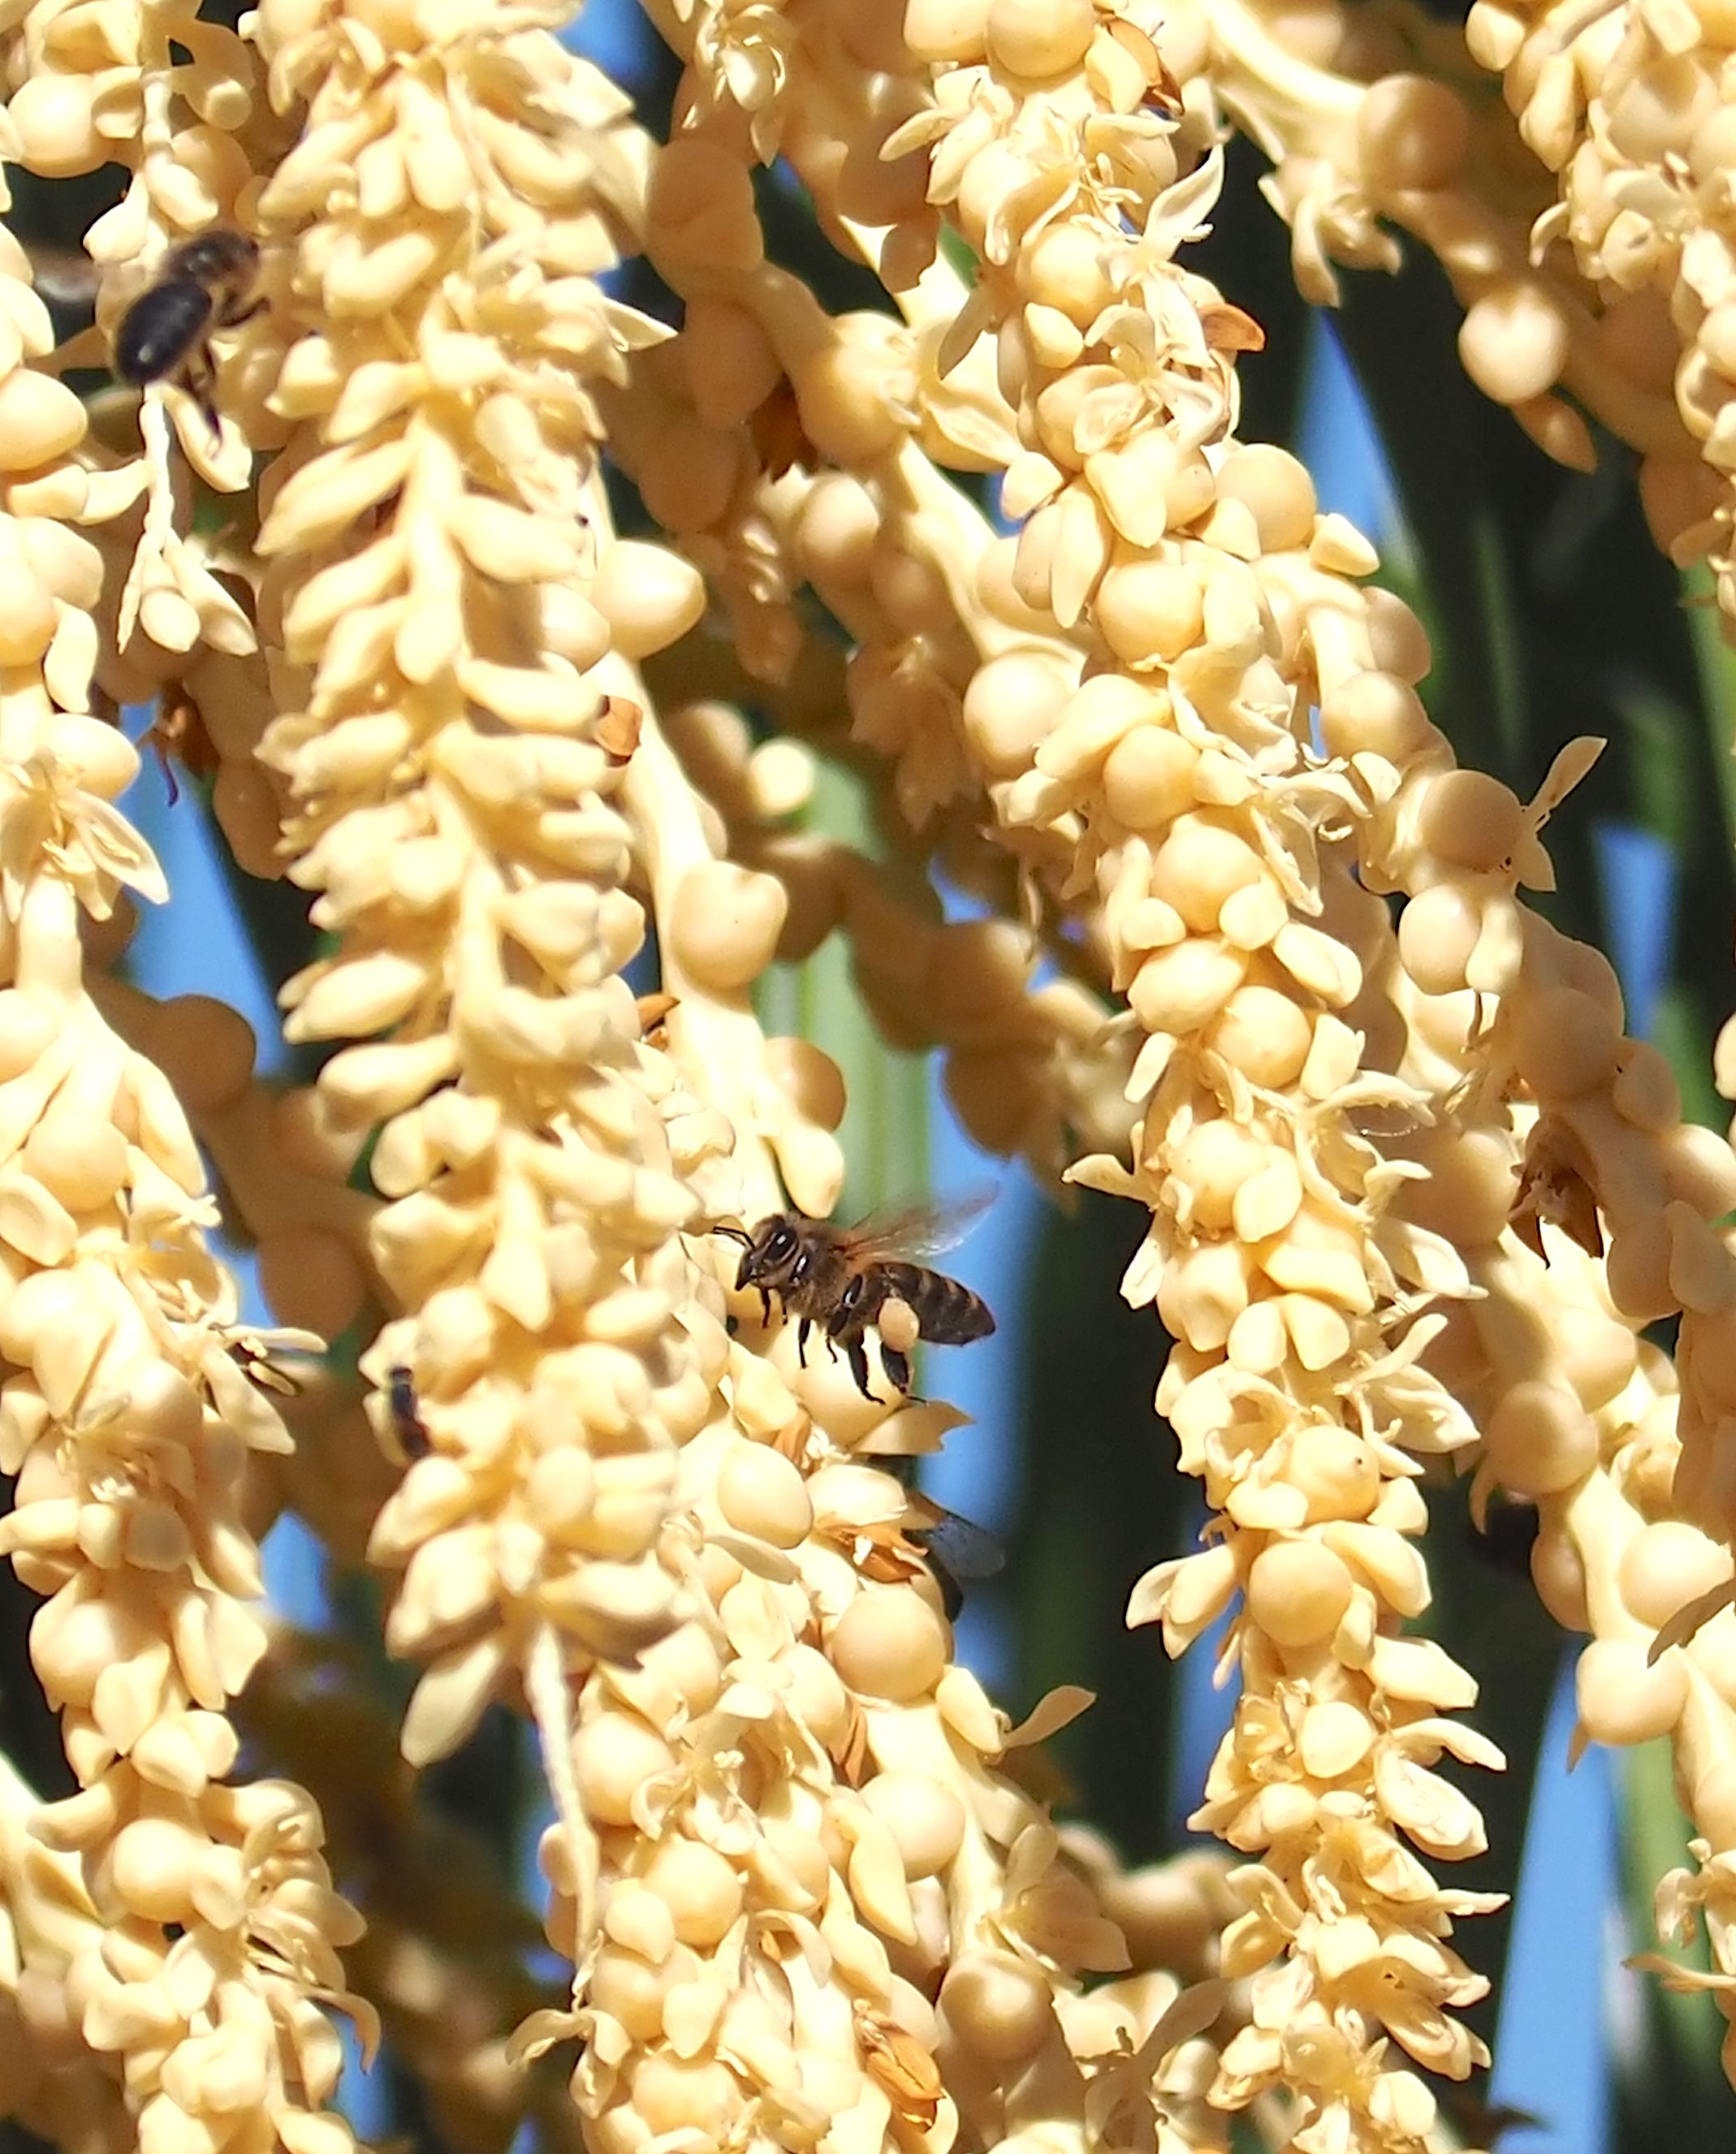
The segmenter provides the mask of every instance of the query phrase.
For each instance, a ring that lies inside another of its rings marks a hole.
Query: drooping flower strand
[[[866,1398],[844,1361],[802,1353],[796,1327],[776,1315],[768,1330],[752,1293],[735,1297],[736,1335],[722,1387],[733,1410],[681,1447],[671,1533],[701,1606],[696,1619],[643,1657],[641,1674],[600,1666],[580,1697],[580,1784],[600,1820],[604,1935],[578,2019],[554,2018],[526,2030],[529,2044],[590,2030],[574,2087],[604,2145],[637,2146],[650,2126],[725,2114],[740,2133],[809,2127],[817,2100],[871,2136],[950,2137],[957,2113],[985,2138],[1014,2129],[1040,2084],[1042,2114],[1083,2134],[1092,2115],[1167,2116],[1191,2144],[1202,2127],[1187,2106],[1209,2077],[1209,2052],[1188,2039],[1218,2009],[1213,1989],[1180,2001],[1173,1981],[1133,1985],[1122,2005],[1080,1997],[1075,1972],[1125,1965],[1121,1941],[1065,1865],[1039,1813],[991,1769],[1012,1738],[974,1682],[950,1660],[950,1636],[915,1540],[908,1495],[874,1457],[930,1448],[957,1418],[940,1405],[904,1405],[876,1369]],[[641,680],[623,672],[615,684],[643,710],[641,756],[625,790],[646,841],[671,1009],[668,1051],[698,1103],[751,1117],[754,1060],[744,1014],[697,990],[679,893],[714,860],[715,826],[671,757]],[[819,1920],[837,1973],[799,1990],[756,1938]],[[697,2057],[681,2035],[696,1991],[719,2008],[714,2045]],[[546,1857],[560,1895],[549,1935],[569,1950],[578,1917],[558,1847]],[[810,1047],[801,1065],[815,1087],[842,1095],[837,1073]],[[1028,1741],[1077,1708],[1063,1698],[1034,1715]],[[720,1802],[738,1825],[727,1835],[713,1822]]]
[[[1330,53],[1330,22],[1342,28],[1350,59],[1361,58],[1350,18],[1334,10],[1289,43],[1283,24],[1239,0],[1216,0],[1202,13],[1208,38],[1200,72],[1187,86],[1208,110],[1214,99],[1274,162],[1262,190],[1290,225],[1297,284],[1315,304],[1337,304],[1335,264],[1396,268],[1400,250],[1387,226],[1410,235],[1437,257],[1466,314],[1458,331],[1458,353],[1477,387],[1506,406],[1545,452],[1572,467],[1590,470],[1596,452],[1580,407],[1649,457],[1673,464],[1692,447],[1656,362],[1659,322],[1649,304],[1635,307],[1598,288],[1596,273],[1547,242],[1550,227],[1532,226],[1550,198],[1545,174],[1534,170],[1529,195],[1521,173],[1526,157],[1510,118],[1495,103],[1432,71],[1381,72],[1374,80],[1355,79]]]
[[[722,589],[753,663],[783,675],[798,661],[792,588],[806,572],[856,639],[846,684],[856,743],[890,753],[900,800],[952,875],[969,886],[1012,881],[972,828],[967,768],[955,744],[961,694],[981,661],[1016,640],[991,614],[957,615],[954,594],[914,549],[872,588],[838,565],[841,521],[864,554],[878,510],[860,487],[828,470],[804,424],[824,438],[852,370],[881,361],[896,380],[914,339],[868,315],[830,323],[796,280],[768,264],[741,155],[752,153],[738,114],[707,102],[690,76],[688,122],[654,169],[646,222],[650,258],[687,303],[687,322],[676,339],[640,356],[627,388],[605,395],[613,452],[675,539]],[[752,753],[743,722],[718,703],[673,712],[671,735],[726,822],[733,856],[782,881],[788,900],[778,954],[804,957],[836,923],[846,935],[869,1006],[901,1047],[942,1046],[947,1090],[978,1141],[1057,1172],[1068,1131],[1119,1142],[1127,1115],[1114,1098],[1125,1074],[1126,1050],[1093,994],[1064,979],[1031,988],[1037,945],[1008,921],[942,926],[937,898],[922,917],[906,904],[907,864],[886,875],[845,846],[775,829],[806,797],[807,767],[792,742],[776,740]],[[798,465],[779,472],[762,461],[779,399],[786,399]],[[995,542],[981,518],[960,535],[980,551]],[[865,452],[846,421],[834,447],[860,459]],[[876,428],[870,452],[889,438]]]
[[[1432,837],[1449,849],[1450,859],[1421,864],[1420,881],[1436,891],[1431,903],[1419,909],[1411,937],[1412,952],[1427,953],[1429,935],[1442,905],[1463,901],[1446,886],[1453,881],[1452,870],[1461,865],[1456,855],[1473,820],[1477,781],[1468,779],[1434,788]],[[1424,745],[1424,736],[1417,731],[1421,718],[1413,698],[1409,698],[1409,713],[1399,684],[1384,683],[1371,678],[1363,692],[1340,699],[1339,723],[1345,748],[1366,753],[1371,748],[1391,745],[1394,726],[1411,727],[1412,748]],[[1385,656],[1412,672],[1415,668],[1414,650],[1419,643],[1413,625],[1405,631],[1399,618],[1390,613],[1381,623],[1385,647],[1375,655]],[[1431,1245],[1426,1230],[1422,1235],[1409,1231],[1407,1235],[1410,1259],[1414,1264],[1425,1248],[1432,1250],[1425,1268],[1431,1284],[1454,1283],[1456,1267],[1446,1258],[1437,1237]],[[1498,911],[1486,915],[1479,903],[1466,914],[1473,939],[1485,925],[1493,933],[1503,916]],[[1523,1419],[1509,1413],[1501,1425],[1508,1452],[1511,1452]],[[1513,850],[1505,840],[1494,845],[1487,868],[1499,867],[1500,862],[1493,856]],[[1611,1640],[1629,1636],[1621,1627],[1626,1617],[1611,1616]],[[1599,1320],[1595,1306],[1585,1309],[1580,1321],[1595,1328]],[[1371,622],[1382,606],[1377,593],[1367,603]],[[1442,1005],[1449,1030],[1454,1020],[1450,993]],[[1510,1138],[1504,1138],[1506,1156],[1512,1158],[1515,1151]],[[1491,972],[1486,983],[1491,986],[1509,984]],[[1457,1284],[1462,1292],[1465,1283],[1462,1268],[1457,1268]],[[1506,826],[1498,814],[1490,827],[1503,829]],[[1675,1677],[1666,1670],[1665,1687]],[[1467,856],[1463,865],[1480,868]],[[1518,819],[1521,814],[1515,803],[1511,812]],[[1585,1471],[1585,1460],[1579,1461],[1577,1471]],[[1365,653],[1360,663],[1366,667],[1369,655]],[[1550,1472],[1550,1468],[1520,1468],[1524,1470]],[[1501,1215],[1498,1212],[1495,1231],[1499,1232]],[[1613,1733],[1616,1723],[1606,1723]],[[1441,1018],[1432,1020],[1438,1029]],[[1599,1726],[1608,1721],[1606,1714]]]
[[[632,184],[609,137],[620,108],[613,91],[528,18],[475,23],[391,42],[268,6],[253,20],[279,105],[304,105],[304,135],[260,197],[260,218],[319,305],[286,358],[276,398],[295,423],[263,486],[262,617],[286,707],[264,745],[295,802],[284,842],[339,949],[289,984],[292,1038],[391,1038],[340,1053],[319,1081],[340,1118],[380,1125],[372,1178],[391,1201],[372,1223],[375,1263],[403,1314],[364,1358],[383,1438],[415,1458],[372,1537],[375,1559],[405,1571],[386,1631],[391,1648],[428,1661],[403,1729],[406,1754],[421,1763],[460,1742],[493,1694],[523,1692],[535,1718],[590,1931],[595,1835],[573,1778],[571,1680],[598,1656],[631,1657],[677,1621],[677,1584],[656,1555],[678,1442],[705,1422],[723,1340],[694,1301],[698,1279],[677,1235],[700,1208],[671,1152],[668,1086],[621,970],[643,940],[643,912],[624,886],[633,838],[615,802],[636,747],[631,719],[588,675],[617,635],[646,650],[682,632],[700,601],[692,573],[653,549],[617,549],[600,564],[584,520],[597,428],[587,380],[655,329],[600,293],[597,242]],[[356,196],[350,161],[366,143],[381,183]],[[396,120],[406,98],[425,115],[414,156]],[[359,274],[382,296],[366,313],[343,304]],[[533,164],[544,175],[534,210],[514,181]]]
[[[1642,438],[1641,493],[1654,535],[1679,565],[1708,558],[1725,614],[1736,616],[1727,418],[1736,359],[1729,335],[1736,273],[1727,201],[1732,108],[1727,79],[1736,29],[1715,10],[1696,10],[1667,24],[1647,8],[1618,3],[1581,17],[1568,8],[1519,0],[1479,0],[1466,21],[1467,43],[1479,63],[1498,73],[1524,140],[1556,180],[1556,197],[1535,225],[1534,246],[1570,256],[1581,276],[1606,298],[1601,338],[1612,365],[1657,400],[1672,397],[1687,439]]]
[[[40,1799],[5,1758],[0,1758],[0,2037],[7,2065],[0,2085],[0,2115],[53,2145],[90,2149],[90,2154],[120,2154],[136,2143],[137,2123],[129,2112],[116,2060],[92,2048],[68,2005],[65,1984],[74,1962],[100,1947],[102,1926],[75,1858],[46,1849],[29,1831]]]
[[[53,5],[24,9],[0,45],[11,156],[38,176],[55,180],[119,165],[129,174],[125,194],[85,234],[85,246],[102,273],[95,326],[57,357],[57,365],[109,364],[118,324],[176,246],[197,235],[242,225],[260,172],[285,145],[280,131],[259,119],[263,92],[254,54],[230,27],[200,18],[192,0],[156,0],[106,21],[100,36],[87,36]],[[116,702],[149,702],[161,688],[172,687],[200,647],[240,657],[254,648],[248,610],[224,580],[222,544],[191,528],[190,476],[231,497],[248,487],[253,448],[278,439],[282,424],[263,406],[273,371],[273,321],[268,309],[227,351],[220,372],[224,426],[217,437],[193,396],[171,377],[146,390],[139,411],[138,451],[106,452],[88,440],[79,453],[84,473],[45,512],[98,523],[107,575],[99,618],[103,633],[100,685]]]
[[[89,710],[101,561],[89,542],[49,511],[56,498],[90,508],[75,462],[84,413],[69,390],[18,365],[16,352],[0,378],[0,412],[33,411],[49,425],[0,447],[5,538],[25,572],[7,587],[11,660],[0,704],[0,815],[10,835],[0,935],[6,1128],[3,1350],[12,1372],[0,1387],[0,1469],[18,1478],[0,1547],[46,1604],[31,1627],[31,1650],[81,1792],[36,1813],[33,1836],[75,1864],[93,1922],[63,1931],[69,2033],[116,2060],[139,2136],[155,2146],[215,2143],[243,2132],[256,2146],[342,2148],[349,2128],[329,2110],[340,2052],[321,2002],[368,2017],[346,1991],[337,1952],[355,1936],[356,1917],[331,1889],[317,1811],[292,1783],[232,1783],[238,1739],[226,1712],[261,1651],[258,1553],[248,1522],[251,1455],[285,1447],[283,1424],[247,1370],[258,1343],[239,1325],[237,1287],[207,1246],[217,1217],[191,1131],[163,1074],[111,1030],[85,985],[79,915],[107,916],[123,883],[156,900],[166,895],[153,855],[112,804],[140,767],[136,750]],[[47,316],[26,285],[8,278],[7,314],[38,354],[47,350]]]
[[[1394,1355],[1417,1304],[1372,1239],[1394,1187],[1347,1112],[1358,1098],[1356,1003],[1366,972],[1391,945],[1381,909],[1361,902],[1326,841],[1360,812],[1355,786],[1301,771],[1301,742],[1259,712],[1274,692],[1305,713],[1307,698],[1263,655],[1252,558],[1305,548],[1321,573],[1370,564],[1360,541],[1323,518],[1295,466],[1270,452],[1241,452],[1220,513],[1192,544],[1162,541],[1167,508],[1180,528],[1206,519],[1218,461],[1201,454],[1226,418],[1229,372],[1200,326],[1222,303],[1199,282],[1169,272],[1164,240],[1187,230],[1206,198],[1198,185],[1177,193],[1141,254],[1091,198],[1029,242],[1059,272],[1076,230],[1079,294],[1008,259],[1020,245],[1011,207],[984,280],[1004,350],[1003,379],[1029,399],[1046,467],[1034,453],[1019,467],[1026,499],[1050,505],[1026,528],[1015,572],[1021,600],[1067,625],[1083,615],[1127,666],[1064,697],[1023,778],[1003,773],[1003,817],[1037,824],[1062,815],[1095,874],[1133,1005],[1151,1039],[1135,1076],[1146,1110],[1134,1180],[1105,1161],[1093,1177],[1139,1190],[1156,1208],[1148,1248],[1129,1276],[1182,1339],[1162,1396],[1183,1437],[1183,1461],[1232,1507],[1228,1542],[1154,1582],[1140,1611],[1202,1628],[1239,1582],[1248,1594],[1238,1633],[1248,1694],[1210,1789],[1210,1815],[1239,1845],[1268,1857],[1240,1876],[1251,1911],[1227,1941],[1229,1968],[1256,1976],[1255,2022],[1224,2054],[1213,2097],[1233,2106],[1288,2085],[1305,2103],[1304,2119],[1336,2111],[1343,2129],[1422,2136],[1432,2105],[1415,2075],[1381,2064],[1348,2030],[1384,2027],[1432,2066],[1463,2073],[1478,2053],[1439,2009],[1482,1987],[1438,1942],[1442,1917],[1476,1900],[1427,1885],[1390,1904],[1376,1879],[1399,1854],[1396,1822],[1437,1854],[1479,1844],[1475,1817],[1423,1769],[1444,1744],[1488,1757],[1431,1708],[1464,1702],[1467,1679],[1388,1633],[1393,1613],[1417,1613],[1427,1595],[1407,1542],[1422,1524],[1409,1467],[1386,1432],[1422,1449],[1468,1442],[1472,1432],[1440,1389]],[[1087,397],[1139,365],[1137,344],[1111,345],[1098,376],[1070,370],[1022,348],[1020,317],[994,314],[997,293],[1133,320],[1136,299],[1179,340],[1168,379],[1188,416],[1179,445],[1136,415],[1104,442],[1087,482],[1075,431]],[[1049,136],[1054,98],[991,86],[983,70],[959,68],[938,78],[942,111],[923,132],[960,141],[937,161],[937,195],[966,203],[970,154],[1017,155]],[[1341,1961],[1323,1942],[1332,1914],[1308,1898],[1303,1867],[1328,1817],[1360,1820],[1343,1851],[1356,1879],[1368,1949]],[[1177,171],[1154,112],[1100,122],[1117,177],[1146,202]],[[1405,1983],[1376,1938],[1396,1924],[1407,1938]],[[1332,2062],[1303,2070],[1296,2044],[1326,2041]],[[1118,248],[1127,252],[1125,316],[1113,312]],[[1396,1102],[1412,1090],[1391,1076],[1374,1081]],[[1261,1995],[1287,1998],[1283,2032]],[[967,207],[965,228],[980,253],[987,237]]]
[[[1458,1029],[1458,1078],[1468,1065],[1499,1087],[1519,1040],[1525,1081],[1550,1108],[1534,1166],[1546,1194],[1565,1166],[1548,1150],[1554,1104],[1593,1087],[1594,1100],[1570,1110],[1565,1180],[1589,1176],[1582,1202],[1602,1204],[1605,1179],[1614,1193],[1610,1217],[1680,1195],[1668,1243],[1710,1250],[1696,1235],[1728,1205],[1729,1172],[1677,1125],[1672,1087],[1658,1091],[1659,1059],[1620,1040],[1619,1002],[1605,965],[1515,907],[1515,881],[1548,882],[1535,830],[1585,761],[1565,764],[1529,811],[1492,781],[1452,772],[1403,679],[1370,668],[1381,656],[1413,678],[1412,654],[1370,604],[1366,631],[1349,634],[1356,613],[1330,595],[1318,558],[1308,565],[1279,550],[1267,574],[1269,592],[1305,623],[1312,643],[1327,747],[1347,756],[1372,795],[1361,844],[1364,878],[1420,894],[1403,919],[1398,951],[1407,968],[1440,1003],[1429,1027],[1445,1041]],[[1682,1692],[1682,1670],[1667,1664],[1636,1687],[1648,1707],[1635,1712],[1635,1677],[1652,1640],[1638,1613],[1658,1618],[1642,1585],[1640,1612],[1602,1593],[1596,1598],[1600,1649],[1588,1658],[1587,1726],[1618,1741],[1676,1715],[1665,1701]],[[1596,1489],[1597,1437],[1570,1442],[1563,1431],[1588,1426],[1578,1406],[1565,1422],[1529,1393],[1502,1398],[1502,1462],[1519,1478],[1561,1473],[1563,1491],[1587,1473]],[[1636,1217],[1626,1248],[1611,1250],[1611,1284],[1631,1319],[1642,1322],[1662,1310],[1653,1275],[1663,1255],[1651,1222]],[[1408,1277],[1431,1291],[1463,1292],[1463,1271],[1437,1234],[1397,1227],[1409,1208],[1400,1197],[1385,1242]],[[1478,1036],[1475,995],[1505,993],[1509,1016]],[[1685,1781],[1693,1784],[1718,1750],[1691,1737],[1681,1758]],[[1525,1291],[1491,1274],[1479,1281],[1492,1297],[1523,1308]],[[1598,1118],[1596,1090],[1614,1076],[1621,1100],[1613,1120]],[[1536,1466],[1525,1456],[1555,1432],[1568,1447],[1563,1457]],[[1652,1171],[1634,1179],[1652,1131],[1665,1146]],[[1582,1290],[1582,1327],[1611,1326]],[[1612,1527],[1598,1550],[1598,1575],[1607,1576]],[[1364,980],[1373,977],[1372,948],[1358,948]],[[1257,505],[1272,509],[1275,463]],[[1111,562],[1099,596],[1108,596],[1121,565]],[[1574,1516],[1600,1519],[1594,1495]],[[1394,763],[1396,784],[1380,773],[1376,758]],[[1039,770],[1054,749],[1048,742],[1037,753]]]
[[[305,1780],[319,1799],[335,1862],[363,1883],[369,1927],[351,1953],[355,1978],[376,2004],[394,2068],[409,2072],[443,2139],[465,2154],[501,2154],[529,2119],[545,2145],[578,2154],[581,2121],[557,2079],[515,2070],[506,2059],[507,2043],[518,2021],[550,1993],[524,1968],[539,1935],[533,1912],[501,1880],[495,1850],[416,1795],[415,1779],[399,1756],[396,1715],[379,1703],[362,1656],[333,1639],[277,1629],[239,1716],[248,1741]]]
[[[728,1197],[773,1199],[772,1146],[790,1191],[826,1209],[839,1171],[830,1139],[794,1154],[794,1108],[766,1092],[745,987],[776,945],[777,907],[758,879],[719,858],[631,666],[697,613],[692,576],[658,549],[615,542],[591,477],[595,426],[580,389],[557,453],[513,455],[493,385],[574,350],[574,305],[605,364],[619,319],[570,275],[535,303],[538,253],[564,244],[560,219],[539,216],[503,292],[478,258],[471,287],[407,275],[396,295],[397,394],[335,450],[314,438],[324,400],[360,399],[375,326],[336,314],[285,369],[307,408],[261,540],[283,562],[264,607],[311,676],[268,746],[297,791],[297,875],[324,885],[321,920],[346,932],[338,956],[298,984],[296,1029],[312,1034],[396,1023],[391,1043],[340,1054],[323,1082],[355,1118],[385,1117],[374,1170],[392,1201],[375,1227],[380,1270],[409,1311],[368,1356],[378,1381],[403,1365],[426,1443],[375,1527],[376,1556],[409,1563],[388,1640],[431,1658],[406,1731],[414,1756],[445,1748],[493,1690],[524,1691],[541,1726],[561,1815],[545,1857],[559,1889],[550,1933],[572,1960],[585,2054],[574,2090],[599,2144],[625,2144],[722,2115],[743,2131],[855,2115],[871,2139],[950,2116],[933,2070],[933,2008],[888,1963],[877,1927],[944,1961],[954,1934],[1034,1937],[976,2009],[1017,2018],[1024,2054],[1054,2042],[1051,1972],[1117,1949],[1086,1903],[1076,1939],[1039,1820],[996,1783],[966,1787],[934,1700],[992,1753],[1002,1728],[947,1655],[947,1633],[900,1532],[903,1490],[837,1453],[889,1416],[830,1362],[801,1371],[789,1327],[765,1359],[724,1335],[721,1304],[675,1232]],[[351,205],[321,146],[327,114],[372,108],[374,47],[278,25],[268,5],[261,32],[309,88],[309,134],[263,201],[267,219],[307,201],[299,246],[308,267],[399,242]],[[580,69],[557,115],[546,85],[560,63],[537,40],[534,79],[580,219],[615,107]],[[643,1013],[617,976],[641,929],[627,875],[649,890],[671,1008]],[[564,500],[585,515],[600,556],[589,605],[567,591],[572,525]],[[773,1948],[819,1922],[849,1986]],[[794,1463],[810,1423],[839,1478],[821,1491]],[[527,809],[535,773],[580,804]],[[993,1959],[960,1983],[956,2016],[997,1976]],[[916,1893],[938,1920],[904,1912],[913,1887],[944,1870],[957,1881]],[[500,154],[523,154],[516,112],[492,132]],[[493,64],[493,19],[475,27],[473,65]],[[909,1728],[896,1775],[875,1746]],[[1003,1839],[1024,1850],[1009,1881]],[[475,702],[513,728],[484,730]]]

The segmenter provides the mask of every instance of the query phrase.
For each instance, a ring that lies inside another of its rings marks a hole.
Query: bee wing
[[[1006,1565],[1005,1550],[988,1530],[956,1513],[945,1510],[933,1527],[918,1529],[929,1551],[938,1558],[961,1583],[985,1580],[998,1575]]]
[[[80,249],[42,242],[31,243],[25,248],[32,268],[33,285],[44,299],[70,308],[94,306],[100,275],[100,266]]]
[[[858,1262],[881,1258],[902,1258],[917,1263],[944,1253],[962,1243],[998,1193],[998,1184],[985,1182],[974,1186],[958,1197],[938,1200],[924,1200],[901,1206],[877,1209],[849,1229],[845,1238],[851,1259]]]

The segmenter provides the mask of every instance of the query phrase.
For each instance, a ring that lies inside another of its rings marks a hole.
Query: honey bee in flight
[[[259,312],[266,302],[253,298],[260,260],[256,242],[237,232],[221,226],[199,234],[168,252],[152,284],[131,303],[118,324],[114,348],[114,370],[120,378],[139,387],[164,379],[177,379],[195,399],[215,435],[222,434],[213,397],[214,367],[209,341],[212,331],[237,325]]]
[[[799,1322],[797,1350],[804,1360],[809,1331],[819,1325],[833,1355],[843,1350],[860,1392],[871,1400],[865,1339],[867,1328],[879,1324],[888,1303],[902,1303],[914,1320],[916,1337],[941,1345],[963,1345],[991,1335],[996,1328],[993,1313],[973,1290],[917,1261],[957,1246],[994,1197],[992,1187],[950,1205],[926,1204],[871,1216],[848,1228],[792,1212],[768,1215],[752,1229],[722,1225],[713,1230],[744,1245],[735,1281],[737,1289],[755,1289],[768,1319],[774,1294]],[[901,1392],[910,1390],[909,1338],[894,1344],[882,1334],[881,1355],[887,1376]]]

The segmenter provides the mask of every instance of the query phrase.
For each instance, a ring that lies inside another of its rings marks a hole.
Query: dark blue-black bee
[[[189,390],[216,435],[221,431],[213,397],[214,367],[208,339],[215,330],[238,325],[261,310],[266,302],[253,298],[260,263],[257,242],[229,227],[214,227],[169,251],[153,283],[134,300],[121,318],[114,342],[114,370],[120,379],[141,388],[152,381],[174,378]]]

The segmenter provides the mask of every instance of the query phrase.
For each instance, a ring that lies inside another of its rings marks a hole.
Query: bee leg
[[[911,1389],[911,1374],[909,1356],[903,1352],[888,1346],[882,1341],[881,1353],[882,1365],[888,1377],[900,1392],[907,1394]]]
[[[762,1319],[763,1325],[768,1325],[771,1319],[772,1307],[771,1297],[769,1292],[763,1287],[758,1289],[762,1304],[763,1314]]]
[[[849,1341],[846,1350],[847,1359],[859,1390],[865,1397],[873,1403],[885,1403],[871,1389],[865,1347],[863,1338],[859,1335]]]
[[[805,1368],[806,1363],[806,1345],[813,1326],[810,1319],[804,1316],[799,1319],[798,1334],[798,1353],[799,1364]]]
[[[219,318],[219,325],[225,328],[240,325],[266,310],[268,302],[263,296],[244,306],[237,307],[232,303],[225,307]]]
[[[219,446],[222,442],[222,427],[214,398],[215,372],[208,345],[201,345],[187,360],[183,376],[185,385],[194,399]]]

